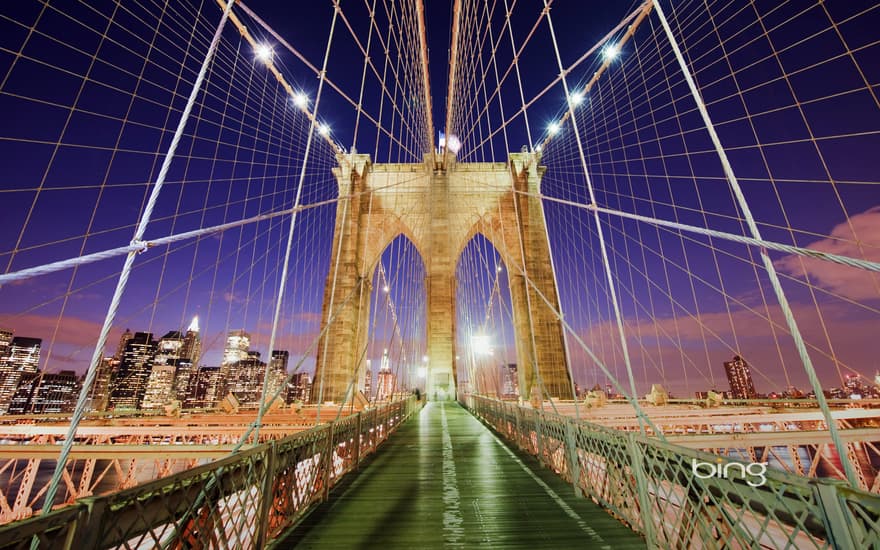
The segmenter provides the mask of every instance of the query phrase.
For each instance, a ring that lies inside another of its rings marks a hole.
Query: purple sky
[[[213,4],[202,8],[207,18],[195,26],[187,9],[161,20],[162,33],[151,34],[162,14],[118,13],[108,28],[112,2],[94,7],[53,8],[41,14],[37,4],[19,3],[1,8],[0,156],[5,160],[0,186],[0,263],[4,272],[126,244],[163,156],[218,14]],[[764,238],[880,262],[880,194],[878,180],[880,51],[873,45],[878,10],[856,17],[858,2],[828,2],[800,13],[793,7],[704,13],[703,3],[690,1],[668,12]],[[755,250],[703,236],[678,233],[603,215],[604,233],[640,392],[661,380],[679,394],[726,384],[721,363],[739,352],[755,367],[759,392],[807,383]],[[598,203],[606,207],[741,234],[746,231],[702,122],[654,15],[650,16],[592,90],[577,119]],[[286,94],[229,27],[177,155],[146,236],[151,238],[291,207],[302,166],[307,121],[290,106]],[[266,353],[289,219],[285,216],[140,255],[107,347],[110,354],[124,328],[162,333],[186,327],[193,315],[200,315],[207,363],[218,363],[225,331],[243,328],[254,334],[254,347]],[[872,377],[879,365],[872,339],[880,322],[880,284],[877,277],[852,268],[771,253],[824,384],[836,386],[840,375],[855,371]],[[0,327],[43,339],[49,369],[86,368],[122,259],[116,259],[0,287]],[[580,336],[623,379],[623,365],[592,213],[550,202],[545,207],[564,314]],[[334,204],[300,212],[277,348],[291,350],[291,363],[307,350],[319,328],[324,281],[329,269]],[[332,13],[329,2],[282,3],[253,0],[247,4],[316,66],[321,64]],[[584,18],[582,3],[559,0],[551,12],[565,66],[585,52],[624,16],[627,10],[607,2]],[[544,152],[544,194],[584,204],[589,198],[570,121]],[[426,1],[434,128],[444,128],[451,2]],[[535,97],[558,73],[544,21],[520,56],[525,98]],[[351,97],[358,97],[364,60],[346,28],[339,26],[327,75]],[[311,204],[336,197],[332,152],[322,140],[313,141],[301,202]],[[332,89],[322,99],[319,117],[333,126],[333,138],[346,149],[353,144],[355,111]],[[558,84],[527,110],[535,143],[565,108],[564,93]],[[355,146],[379,159],[413,160],[363,119]],[[318,82],[313,72],[278,47],[286,78],[314,98]],[[520,45],[540,15],[540,2],[523,2],[514,10],[513,33]],[[605,382],[581,350],[571,345],[573,372],[580,383]],[[343,9],[359,39],[366,41],[365,5],[353,3]],[[511,75],[499,90],[508,118],[519,106],[519,88]],[[392,294],[398,304],[417,308],[418,280],[408,280]],[[527,141],[522,115],[508,123],[509,148],[516,151]],[[597,69],[598,57],[569,74],[569,85],[580,89]],[[366,110],[378,117],[380,88],[374,77],[363,90]],[[510,44],[505,31],[496,57],[501,73],[510,66]],[[417,263],[410,254],[389,272],[411,278]],[[394,125],[408,146],[399,118],[385,103],[382,126]],[[370,354],[381,348],[391,328],[381,320]],[[509,324],[495,335],[515,360]],[[505,161],[503,133],[492,139],[496,160]],[[497,128],[500,118],[496,97],[485,115]],[[472,272],[468,293],[488,298]],[[500,32],[500,9],[493,17],[493,32]],[[476,134],[464,138],[465,149],[478,142]],[[399,97],[401,110],[417,99]],[[255,35],[266,34],[245,17]],[[109,28],[103,43],[95,30]],[[844,39],[829,31],[836,22]]]

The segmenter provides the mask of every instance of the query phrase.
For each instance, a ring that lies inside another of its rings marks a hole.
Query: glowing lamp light
[[[424,378],[426,377],[427,369],[424,367],[419,367],[417,371],[419,379],[420,378]]]
[[[454,135],[449,135],[446,141],[446,146],[447,150],[456,155],[461,148],[461,143],[458,137]]]
[[[540,144],[535,147],[535,151],[538,153],[541,153],[543,149],[542,144],[541,146]]]
[[[254,49],[254,52],[256,59],[264,63],[267,63],[271,61],[273,56],[273,50],[270,45],[264,44],[257,44]]]
[[[500,273],[502,271],[502,267],[503,266],[499,265],[496,267],[496,271]]]
[[[548,127],[548,132],[551,136],[555,135],[559,132],[561,128],[558,122],[552,122]]]
[[[491,355],[493,352],[489,336],[485,335],[473,335],[471,338],[471,343],[474,353],[481,355]]]
[[[294,95],[293,100],[295,106],[299,108],[303,109],[307,107],[309,103],[309,99],[307,95],[303,92],[299,92]]]
[[[570,103],[574,106],[578,106],[582,104],[585,98],[585,94],[581,91],[579,92],[573,92],[569,95],[569,99]]]
[[[620,49],[618,45],[613,43],[605,46],[602,50],[602,56],[605,61],[613,61],[620,53]]]
[[[429,357],[427,355],[423,355],[422,360],[423,362],[427,363],[429,361]]]
[[[320,124],[318,128],[318,133],[322,136],[328,136],[330,132],[330,129],[328,125],[324,124]]]
[[[387,293],[390,292],[390,287],[388,285],[384,285],[383,288],[383,292]]]

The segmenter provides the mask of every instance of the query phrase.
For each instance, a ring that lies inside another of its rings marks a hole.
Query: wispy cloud
[[[875,273],[818,259],[789,255],[776,261],[774,266],[781,271],[797,277],[804,277],[808,275],[814,284],[845,297],[860,301],[880,299],[880,277]],[[876,206],[862,213],[851,216],[848,221],[837,225],[833,228],[829,237],[810,244],[806,247],[812,250],[880,262],[880,206]]]
[[[12,330],[16,336],[21,336],[39,338],[43,339],[41,357],[44,368],[55,369],[59,367],[58,363],[65,363],[64,368],[73,368],[81,372],[85,371],[99,336],[101,323],[65,314],[59,325],[58,316],[32,314],[16,315],[0,312],[0,327]],[[105,351],[114,352],[121,330],[110,332]],[[45,364],[50,346],[52,349],[51,364]],[[54,333],[54,342],[51,341]]]
[[[681,313],[677,318],[669,317],[627,321],[625,333],[640,392],[652,383],[667,383],[676,391],[704,389],[712,385],[723,389],[727,386],[722,364],[736,354],[744,356],[754,367],[759,391],[785,389],[787,371],[790,381],[805,389],[807,382],[803,367],[787,328],[781,309],[777,304],[770,303],[749,309],[739,307],[727,312],[704,312],[698,316]],[[824,384],[838,384],[837,368],[845,374],[852,370],[871,376],[878,364],[871,342],[876,335],[876,327],[866,316],[872,315],[847,303],[822,304],[820,310],[813,304],[792,304],[794,314],[810,352],[811,358]],[[622,383],[626,380],[616,323],[607,321],[578,332],[587,344]],[[571,342],[573,365],[592,373],[595,367],[576,343]]]

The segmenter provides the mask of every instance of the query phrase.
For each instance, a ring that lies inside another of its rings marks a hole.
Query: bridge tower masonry
[[[531,153],[511,153],[507,163],[458,163],[449,152],[443,162],[436,162],[433,154],[420,164],[373,164],[366,154],[338,154],[338,166],[333,171],[339,185],[339,197],[351,197],[338,203],[329,273],[324,292],[322,330],[331,319],[332,324],[318,344],[315,380],[312,389],[312,400],[342,402],[351,390],[353,369],[358,369],[354,391],[363,390],[372,278],[383,250],[399,235],[404,235],[414,244],[425,264],[427,303],[427,398],[437,401],[456,398],[455,293],[461,282],[455,280],[456,265],[464,248],[477,233],[490,240],[501,255],[508,273],[513,310],[520,394],[525,399],[536,396],[572,399],[561,323],[554,312],[560,310],[542,206],[537,196],[544,168],[539,165],[540,157]],[[553,304],[552,311],[545,299]]]

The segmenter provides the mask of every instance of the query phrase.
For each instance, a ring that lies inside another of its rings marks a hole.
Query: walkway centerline
[[[568,484],[526,456],[521,458],[467,411],[454,402],[431,402],[422,410],[419,417],[402,426],[350,484],[343,484],[330,500],[279,541],[278,547],[327,548],[479,547],[484,548],[574,548],[590,542],[600,548],[646,548],[640,537],[589,500],[576,497]]]

